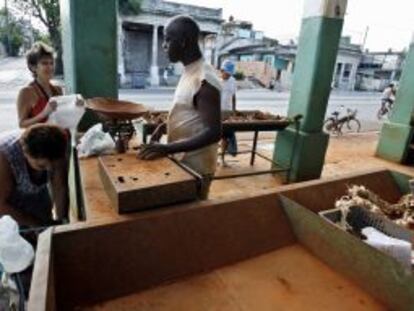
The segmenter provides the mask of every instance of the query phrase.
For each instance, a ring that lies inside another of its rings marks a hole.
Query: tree
[[[120,13],[126,15],[135,15],[139,14],[141,10],[141,6],[142,0],[118,0],[119,10]]]
[[[59,75],[63,73],[62,50],[61,25],[60,13],[59,0],[11,0],[14,6],[22,11],[30,14],[39,20],[47,29],[49,34],[50,40],[57,54],[56,65],[56,71]],[[129,15],[139,14],[142,0],[118,0],[119,5],[119,9],[122,14]]]
[[[60,13],[59,0],[11,0],[13,1],[12,5],[24,12],[26,12],[30,14],[39,20],[46,28],[48,32],[50,40],[53,46],[56,51],[57,56],[56,61],[56,73],[61,74],[63,73],[62,50],[61,30]]]
[[[3,44],[5,48],[7,56],[14,56],[12,57],[18,56],[20,49],[22,46],[25,39],[24,36],[24,26],[21,21],[20,21],[12,14],[4,9],[0,10],[0,17],[2,21],[0,28],[0,40]],[[6,24],[6,19],[9,21]]]

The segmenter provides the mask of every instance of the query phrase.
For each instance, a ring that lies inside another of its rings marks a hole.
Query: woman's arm
[[[56,210],[56,214],[59,221],[67,221],[68,217],[69,207],[69,197],[68,174],[68,164],[69,162],[67,158],[61,160],[54,165],[53,170],[51,176],[51,183],[52,195],[54,203]]]

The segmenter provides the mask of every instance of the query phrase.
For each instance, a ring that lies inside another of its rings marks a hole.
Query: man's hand
[[[167,145],[156,143],[151,143],[153,144],[143,145],[142,144],[141,149],[138,154],[138,158],[142,160],[152,160],[160,158],[165,157],[169,154],[169,149]]]

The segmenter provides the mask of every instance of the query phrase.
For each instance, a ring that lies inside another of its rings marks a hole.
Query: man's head
[[[53,78],[54,72],[54,50],[47,45],[41,42],[36,42],[32,47],[26,56],[27,64],[28,67],[34,77],[39,77],[43,79],[49,80]]]
[[[54,125],[38,124],[29,128],[22,134],[21,143],[25,157],[30,166],[35,170],[50,170],[54,163],[65,158],[67,147],[67,135],[64,130]]]
[[[221,69],[221,73],[222,77],[224,80],[228,80],[230,77],[234,75],[235,67],[233,62],[227,60],[222,64]]]
[[[170,61],[174,63],[185,60],[186,57],[191,56],[196,56],[201,57],[201,54],[198,42],[200,34],[200,29],[197,23],[191,17],[183,15],[179,15],[170,20],[165,27],[163,47],[167,54]]]

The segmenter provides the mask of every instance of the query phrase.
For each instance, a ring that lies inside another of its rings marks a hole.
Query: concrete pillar
[[[118,35],[117,45],[118,51],[118,72],[120,80],[121,81],[119,81],[121,85],[124,85],[126,81],[125,69],[124,50],[124,42],[125,38],[123,29],[122,24],[122,20],[121,16],[118,15],[118,25],[117,29]]]
[[[356,80],[358,64],[353,63],[352,66],[351,74],[350,75],[349,86],[349,90],[351,91],[355,90]]]
[[[396,74],[396,70],[393,70],[390,77],[390,82],[396,81],[395,80]]]
[[[158,31],[159,25],[154,25],[153,27],[152,48],[152,54],[151,75],[150,80],[151,78],[151,86],[159,86],[160,84],[159,70],[158,63]]]
[[[346,63],[344,62],[340,63],[342,64],[338,79],[338,85],[341,90],[343,85],[343,80],[345,69],[345,67]]]
[[[413,130],[411,126],[414,110],[414,54],[414,35],[407,56],[400,81],[395,103],[389,121],[385,122],[382,128],[379,142],[376,153],[380,157],[395,162],[402,163],[405,161],[413,136]]]
[[[291,181],[301,181],[319,178],[321,174],[329,139],[322,129],[331,88],[331,84],[340,40],[347,3],[347,0],[306,0],[300,35],[293,82],[288,112],[289,117],[299,114],[303,115],[299,133],[297,137],[294,128],[290,127],[286,130],[278,134],[274,154],[274,160],[280,165],[285,167],[292,164],[290,175]]]
[[[66,88],[68,93],[81,93],[85,98],[98,97],[96,96],[118,98],[117,55],[117,1],[113,0],[60,0],[60,7],[62,26],[62,38],[64,59],[65,79]],[[99,120],[89,111],[80,122],[79,129],[83,131]]]

